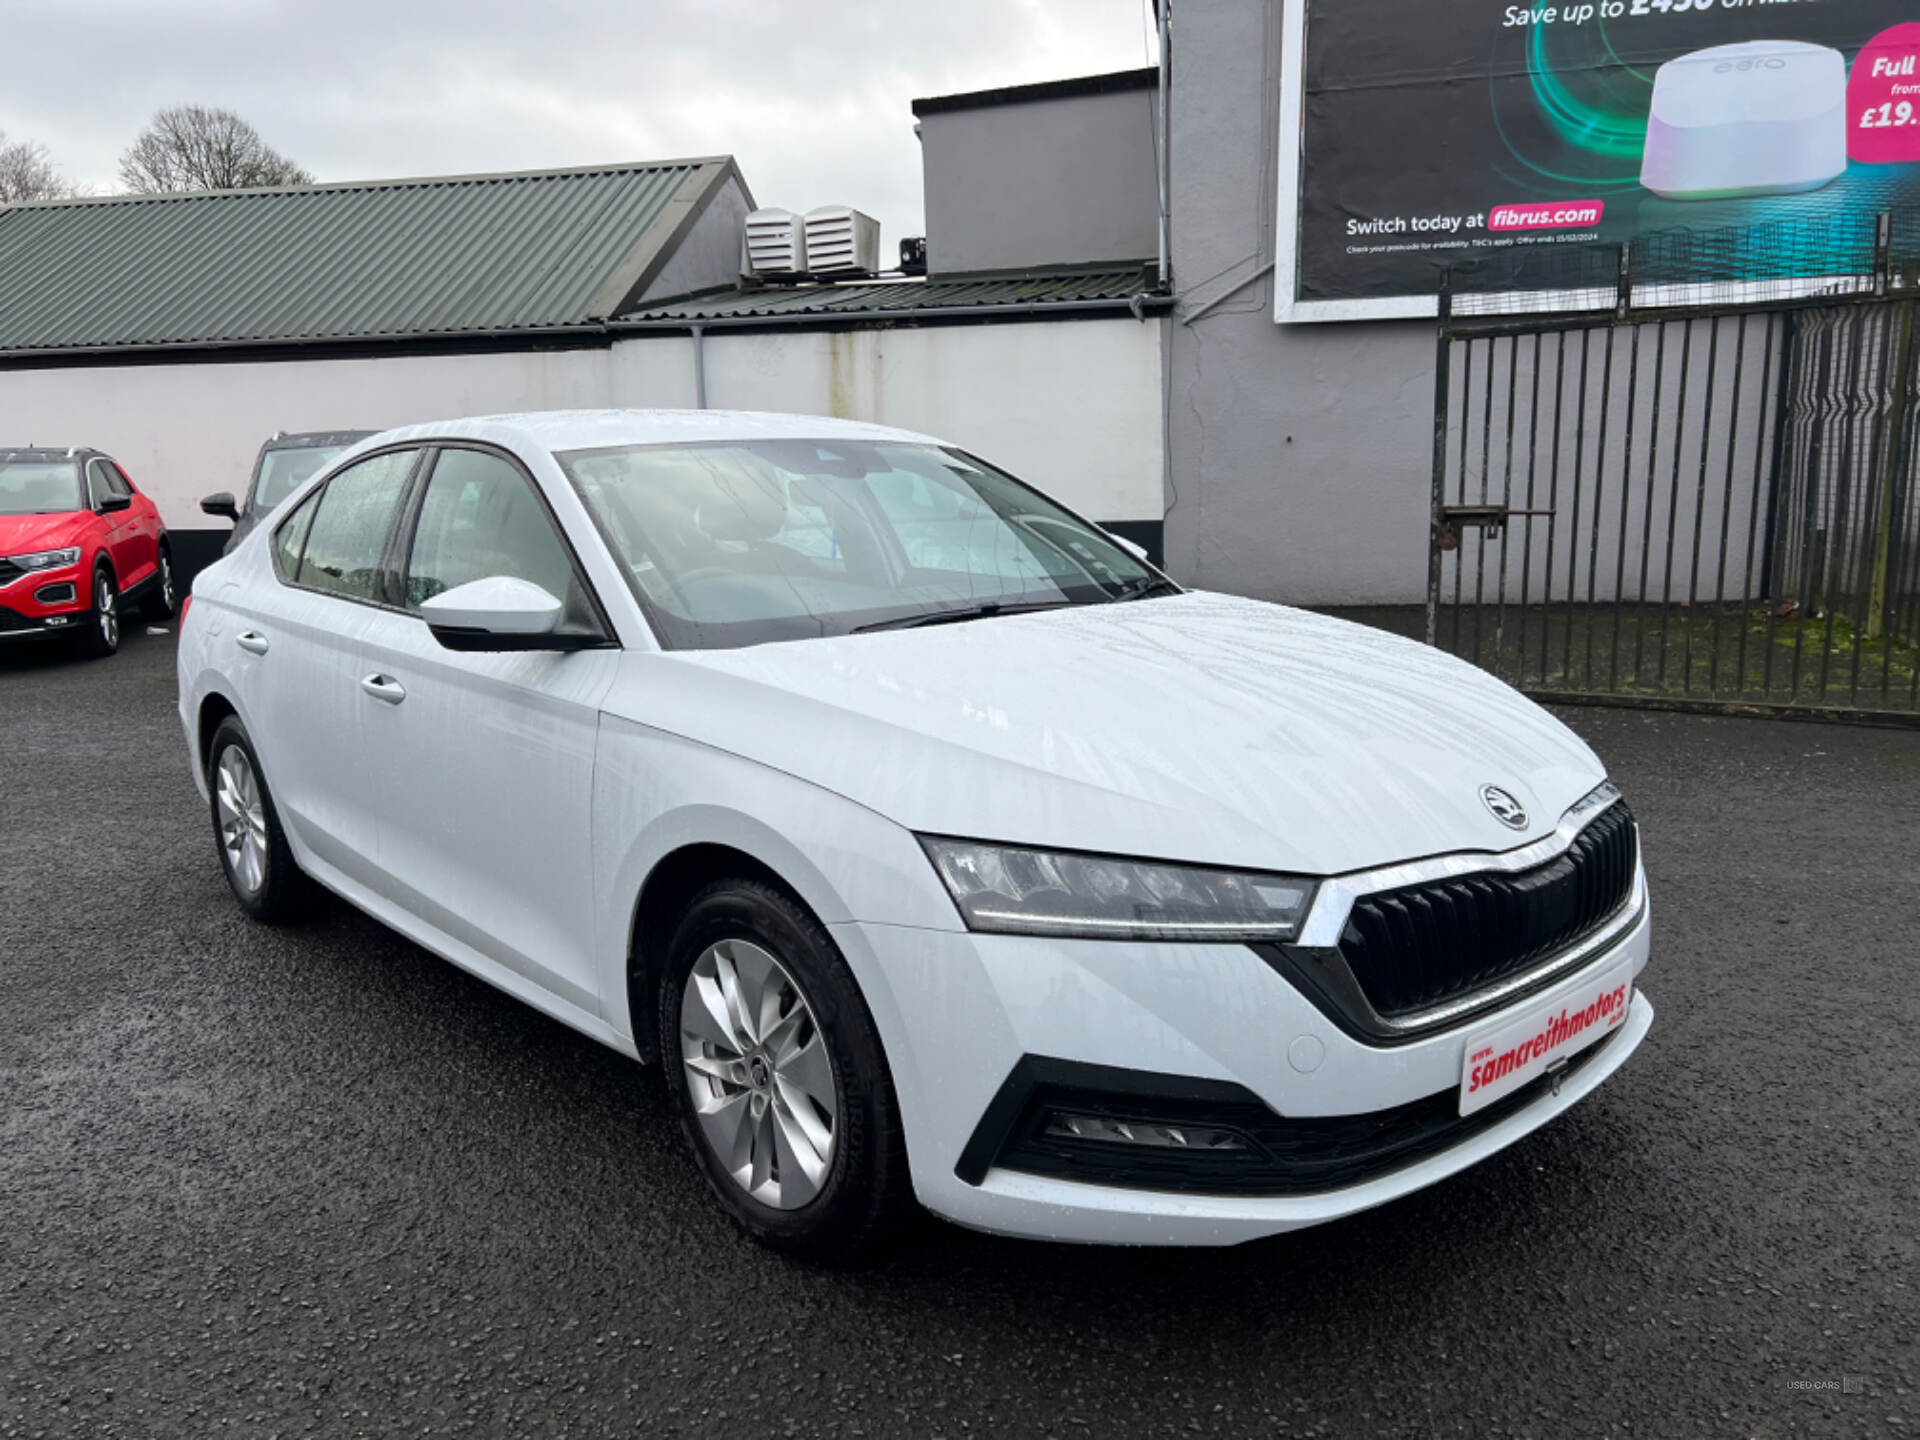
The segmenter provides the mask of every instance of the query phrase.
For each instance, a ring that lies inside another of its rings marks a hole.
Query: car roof
[[[288,449],[315,448],[330,445],[346,446],[356,444],[378,432],[371,430],[360,429],[307,432],[279,432],[263,443],[262,450],[268,452]]]
[[[0,447],[0,461],[23,461],[44,462],[70,459],[80,461],[96,456],[105,456],[105,452],[89,447],[55,447],[30,446],[26,447]]]
[[[437,438],[469,438],[509,444],[516,439],[530,447],[558,452],[614,446],[780,439],[860,440],[933,444],[944,443],[925,435],[896,428],[830,417],[749,411],[612,409],[533,412],[485,416],[403,427],[382,433],[381,443]]]

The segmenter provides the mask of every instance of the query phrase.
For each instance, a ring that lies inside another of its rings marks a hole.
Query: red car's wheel
[[[177,603],[176,582],[169,548],[163,543],[159,548],[156,574],[144,602],[146,618],[156,621],[166,621],[174,615]]]
[[[120,640],[119,594],[112,572],[104,563],[95,569],[92,584],[93,605],[86,617],[86,623],[79,640],[82,653],[93,658],[102,658],[116,654]]]

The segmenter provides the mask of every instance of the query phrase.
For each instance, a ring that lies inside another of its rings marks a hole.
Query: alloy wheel
[[[170,559],[163,551],[158,558],[160,595],[163,608],[171,612],[175,603],[175,594]]]
[[[703,1137],[720,1164],[748,1195],[772,1209],[799,1209],[820,1193],[830,1171],[837,1143],[838,1093],[826,1042],[810,1005],[791,973],[767,951],[746,940],[724,940],[708,946],[695,961],[681,995],[680,1024],[685,1078]]]
[[[117,599],[113,583],[104,571],[95,577],[95,610],[102,643],[109,651],[118,645],[120,623],[117,611]]]
[[[257,780],[247,754],[237,745],[230,745],[221,756],[216,773],[216,799],[220,843],[229,871],[247,895],[258,893],[265,879],[268,849],[266,812]]]

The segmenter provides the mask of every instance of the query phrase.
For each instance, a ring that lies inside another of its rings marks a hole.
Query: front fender
[[[608,1021],[633,1036],[627,992],[627,961],[635,908],[647,878],[662,860],[689,845],[722,845],[738,850],[773,872],[828,926],[855,921],[944,930],[963,930],[959,915],[911,831],[846,798],[739,756],[613,716],[601,715],[593,787],[593,844],[601,998]],[[889,1007],[885,976],[847,956],[871,1007]]]

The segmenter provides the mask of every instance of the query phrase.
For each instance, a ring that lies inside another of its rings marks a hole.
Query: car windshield
[[[0,458],[0,515],[17,515],[71,512],[85,507],[80,488],[78,463],[71,460],[21,460]]]
[[[805,440],[758,440],[687,445],[615,447],[566,452],[556,457],[580,493],[664,644],[671,648],[724,648],[1036,608],[1107,602],[1149,592],[1167,582],[1113,539],[999,471],[955,450],[920,444]]]
[[[251,503],[252,508],[264,514],[272,510],[304,482],[319,471],[347,448],[343,443],[268,450],[263,456]]]

